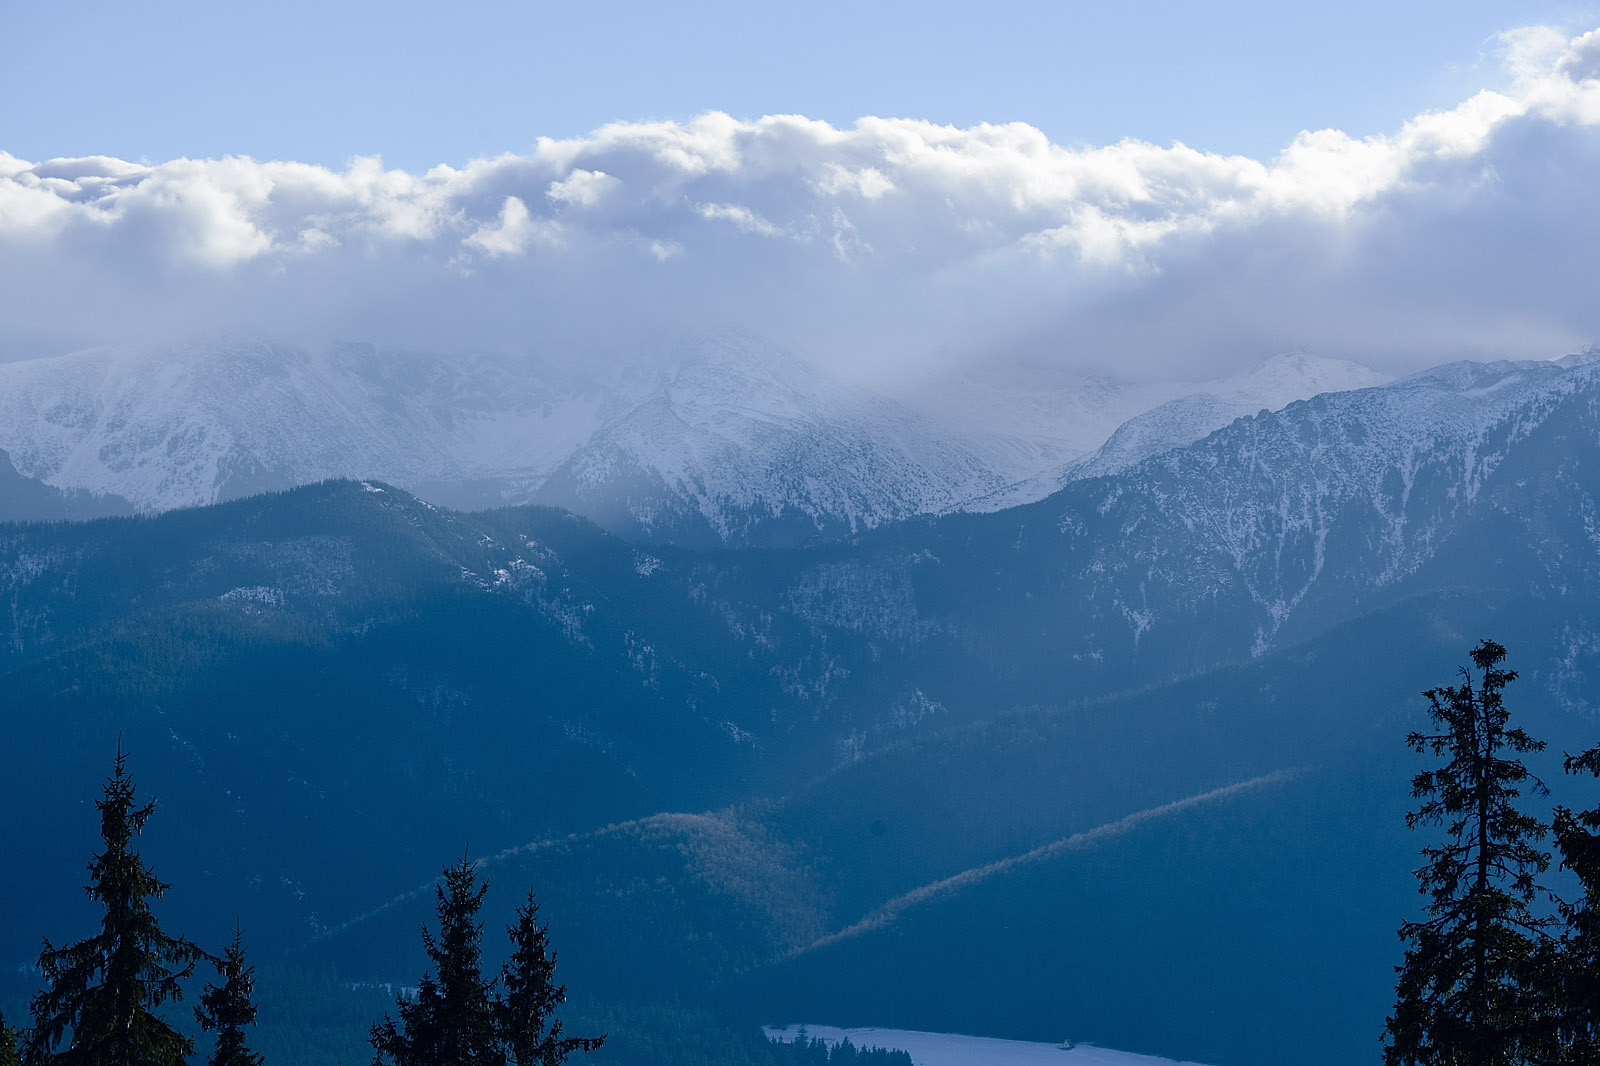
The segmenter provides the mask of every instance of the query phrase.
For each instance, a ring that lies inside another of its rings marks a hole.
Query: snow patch
[[[1202,1066],[1194,1062],[1120,1051],[1088,1045],[1063,1045],[951,1034],[876,1028],[840,1028],[829,1026],[792,1025],[762,1028],[769,1040],[792,1043],[802,1035],[836,1045],[847,1039],[858,1048],[879,1048],[908,1052],[915,1066]]]
[[[231,602],[244,602],[273,607],[283,607],[285,603],[285,595],[282,589],[270,586],[251,586],[247,587],[237,587],[219,596],[219,600]]]

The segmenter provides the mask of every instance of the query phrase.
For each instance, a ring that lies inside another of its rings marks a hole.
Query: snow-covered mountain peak
[[[964,494],[991,490],[1001,482],[992,469],[944,427],[883,397],[834,377],[799,358],[765,344],[721,336],[675,351],[661,388],[605,426],[558,469],[536,498],[600,518],[603,524],[644,535],[701,543],[773,541],[756,530],[765,523],[785,530],[779,541],[868,528],[893,519],[945,509]]]
[[[1343,392],[1382,385],[1389,379],[1358,362],[1325,358],[1299,351],[1272,357],[1239,374],[1207,384],[1193,392],[1152,408],[1120,426],[1099,450],[1067,470],[1060,483],[1073,478],[1104,475],[1124,470],[1148,457],[1198,441],[1235,420],[1262,411],[1277,411],[1296,401],[1331,392]]]
[[[1589,365],[1596,362],[1600,362],[1600,344],[1590,344],[1580,351],[1568,355],[1556,361],[1564,367],[1573,367]]]
[[[998,493],[964,503],[962,510],[991,511],[1043,499],[1073,479],[1117,473],[1147,458],[1195,442],[1238,419],[1264,410],[1277,411],[1290,403],[1324,393],[1348,391],[1382,384],[1389,379],[1363,364],[1296,351],[1273,356],[1237,374],[1207,382],[1167,385],[1168,395],[1160,397],[1113,428],[1093,450],[1036,475],[1017,481]],[[1169,395],[1182,388],[1183,395]]]
[[[1591,352],[1555,360],[1500,360],[1487,362],[1457,361],[1430,368],[1402,379],[1396,383],[1400,387],[1442,389],[1466,393],[1500,389],[1524,379],[1548,379],[1571,370],[1580,370],[1600,363],[1600,353]]]
[[[1059,529],[1076,538],[1087,523],[1107,525],[1118,534],[1103,538],[1085,573],[1103,573],[1114,587],[1093,597],[1119,603],[1137,640],[1160,628],[1144,605],[1160,591],[1182,613],[1227,589],[1247,599],[1258,620],[1253,655],[1272,647],[1294,618],[1327,610],[1330,603],[1397,587],[1441,558],[1440,551],[1467,516],[1503,531],[1502,522],[1523,530],[1529,544],[1540,545],[1554,523],[1569,521],[1586,543],[1593,539],[1593,498],[1583,481],[1583,441],[1593,441],[1594,412],[1600,409],[1600,360],[1566,367],[1558,363],[1457,364],[1379,387],[1325,394],[1235,421],[1198,442],[1148,457],[1109,477],[1073,481],[1060,496]],[[1592,551],[1579,560],[1539,548],[1528,565],[1549,577],[1548,587],[1563,587],[1561,574],[1592,566]],[[1476,573],[1471,551],[1450,564]]]
[[[679,341],[670,347],[585,360],[488,353],[442,354],[389,351],[355,343],[310,350],[254,336],[230,336],[159,348],[102,349],[0,366],[0,446],[21,474],[59,489],[119,495],[143,510],[161,510],[334,477],[372,478],[395,484],[441,503],[464,507],[535,502],[559,504],[636,535],[702,543],[790,543],[821,533],[854,531],[915,514],[998,509],[1048,496],[1071,479],[1123,471],[1250,415],[1322,393],[1368,388],[1383,378],[1360,364],[1291,351],[1216,382],[1140,384],[1015,363],[975,365],[908,385],[899,399],[854,383],[756,337],[724,331]],[[1380,389],[1397,405],[1408,390],[1447,394],[1479,409],[1483,396],[1522,396],[1522,384],[1600,366],[1600,354],[1553,362],[1450,364]],[[1448,407],[1434,395],[1427,410]]]
[[[662,372],[663,382],[660,393],[675,409],[738,412],[741,416],[777,420],[813,417],[822,412],[861,402],[863,395],[853,395],[848,387],[793,354],[757,338],[731,333],[719,333],[684,342],[671,350]]]
[[[1233,376],[1199,385],[1193,392],[1221,396],[1250,396],[1265,399],[1270,410],[1280,408],[1290,402],[1329,392],[1339,392],[1385,384],[1390,378],[1359,362],[1319,356],[1302,349],[1272,356]]]
[[[411,487],[457,484],[487,477],[518,485],[536,484],[598,428],[627,393],[619,388],[606,395],[564,393],[545,384],[533,362],[499,356],[444,356],[375,350],[358,344],[313,351],[260,339],[234,337],[153,348],[102,349],[0,366],[0,444],[23,474],[61,488],[120,494],[144,510],[160,510],[337,476],[375,477]]]
[[[59,488],[120,494],[143,510],[161,510],[338,476],[381,479],[450,505],[557,502],[623,529],[666,537],[669,529],[713,530],[718,540],[743,539],[754,524],[779,516],[798,538],[824,530],[848,530],[947,506],[963,495],[992,490],[1004,480],[945,428],[757,338],[720,332],[650,352],[614,354],[588,361],[477,353],[447,355],[381,350],[357,343],[310,350],[252,337],[215,338],[162,348],[105,350],[0,366],[0,450],[9,452],[21,474]]]

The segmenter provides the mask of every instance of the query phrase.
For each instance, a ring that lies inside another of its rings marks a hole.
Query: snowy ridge
[[[1070,480],[1131,469],[1141,461],[1195,441],[1240,416],[1318,393],[1369,386],[1377,377],[1364,366],[1294,353],[1171,399],[1175,385],[1133,385],[1014,365],[902,389],[903,401],[852,385],[748,335],[716,333],[654,355],[591,365],[490,355],[424,355],[346,346],[315,352],[259,339],[226,339],[157,350],[116,349],[0,365],[0,445],[22,474],[60,489],[116,494],[143,511],[159,511],[336,477],[376,478],[455,507],[534,503],[563,505],[627,535],[701,545],[801,542],[815,536],[853,533],[912,515],[994,510],[1042,499]]]
[[[1161,398],[1095,440],[1064,463],[1016,482],[999,493],[965,503],[960,510],[990,512],[1043,499],[1072,480],[1119,473],[1150,457],[1194,443],[1242,417],[1283,408],[1290,403],[1322,394],[1378,386],[1388,379],[1362,364],[1296,352],[1276,356],[1242,373],[1207,385],[1172,399]]]
[[[1600,393],[1600,359],[1587,355],[1553,363],[1452,364],[1382,387],[1319,397],[1239,421],[1196,444],[1156,456],[1104,482],[1084,481],[1080,497],[1117,525],[1119,534],[1100,542],[1088,569],[1119,588],[1120,606],[1137,638],[1159,621],[1143,607],[1148,591],[1162,587],[1183,602],[1196,602],[1227,586],[1241,589],[1262,615],[1254,651],[1263,652],[1309,594],[1366,593],[1395,584],[1423,567],[1449,538],[1505,457],[1571,398]],[[1063,533],[1082,521],[1071,512],[1062,518]],[[1173,554],[1167,544],[1185,544],[1187,549]]]
[[[897,518],[945,509],[964,496],[998,487],[1002,478],[970,449],[948,439],[941,426],[882,397],[832,379],[783,352],[746,339],[712,338],[683,353],[654,393],[597,434],[558,470],[539,497],[591,515],[622,505],[645,534],[676,521],[701,521],[723,542],[742,539],[759,520],[789,518],[814,533],[832,526],[851,533]]]
[[[1292,402],[1325,393],[1342,392],[1378,386],[1388,379],[1360,363],[1322,358],[1299,352],[1277,356],[1246,372],[1199,391],[1162,404],[1122,424],[1094,454],[1073,465],[1066,473],[1067,478],[1092,477],[1121,472],[1145,459],[1197,441],[1238,419],[1263,411],[1278,411]]]
[[[708,529],[713,542],[738,539],[764,520],[783,518],[803,538],[825,528],[848,532],[911,514],[943,510],[962,497],[996,490],[1006,479],[932,421],[874,393],[851,387],[754,338],[725,335],[704,338],[660,356],[588,368],[495,356],[433,356],[346,346],[319,353],[262,340],[236,338],[156,350],[113,349],[0,365],[0,445],[23,475],[59,488],[118,494],[143,511],[160,511],[336,477],[378,478],[456,507],[539,502],[562,504],[619,529],[670,537],[687,523]]]
[[[990,362],[887,385],[889,396],[945,426],[951,435],[966,442],[1011,485],[1048,476],[1099,448],[1113,431],[1125,421],[1194,387],[1179,383],[1129,381],[1013,362]]]
[[[344,347],[319,354],[264,341],[232,340],[157,350],[98,350],[45,360],[0,364],[0,442],[21,473],[55,486],[124,496],[145,511],[163,510],[338,476],[364,476],[412,486],[496,478],[513,485],[535,485],[602,422],[617,402],[598,391],[563,391],[530,375],[518,363],[495,357],[444,359]]]

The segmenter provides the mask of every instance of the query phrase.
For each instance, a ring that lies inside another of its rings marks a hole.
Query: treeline
[[[59,948],[47,938],[37,964],[43,983],[30,1002],[31,1026],[14,1027],[0,1014],[0,1066],[187,1066],[196,1051],[195,1040],[174,1023],[173,1005],[183,1001],[198,971],[213,970],[216,977],[200,988],[192,1014],[198,1029],[215,1035],[206,1066],[265,1066],[266,1058],[251,1046],[258,1013],[255,975],[239,928],[219,955],[163,930],[150,906],[169,889],[144,862],[134,846],[155,806],[139,802],[121,745],[97,806],[103,849],[90,861],[88,894],[103,910],[98,933]],[[484,973],[480,911],[489,886],[465,856],[445,868],[436,892],[436,929],[424,928],[421,938],[430,964],[413,993],[397,996],[392,1014],[368,1028],[366,1043],[374,1066],[560,1066],[571,1054],[597,1052],[608,1045],[608,1035],[570,1036],[557,1012],[566,1001],[566,988],[555,980],[556,956],[531,889],[508,929],[510,955],[495,976]],[[907,1054],[814,1040],[772,1043],[755,1031],[733,1031],[698,1013],[665,1007],[618,1010],[590,1007],[590,1017],[620,1021],[621,1047],[596,1062],[671,1063],[675,1066],[911,1066]],[[348,1054],[349,1008],[361,998],[326,971],[298,976],[308,986],[293,993],[300,1015],[327,1014],[319,1033],[336,1035]],[[295,1062],[318,1061],[316,1050],[301,1046],[291,1056]]]
[[[590,1028],[607,1031],[606,1047],[586,1060],[586,1066],[766,1066],[912,1066],[910,1056],[905,1051],[858,1047],[846,1041],[831,1045],[821,1039],[803,1038],[790,1042],[770,1041],[753,1025],[732,1025],[701,1010],[677,1004],[635,1004],[623,1005],[579,1005],[572,1016]]]
[[[1414,775],[1411,795],[1421,803],[1407,818],[1408,826],[1441,826],[1443,839],[1424,848],[1416,876],[1427,901],[1424,918],[1401,925],[1406,952],[1398,974],[1396,1005],[1384,1028],[1384,1059],[1387,1066],[1593,1066],[1600,1061],[1600,807],[1578,813],[1557,805],[1547,820],[1528,813],[1517,803],[1525,793],[1543,798],[1549,791],[1518,757],[1544,750],[1545,744],[1511,725],[1502,693],[1518,674],[1505,668],[1506,648],[1486,639],[1470,652],[1476,675],[1463,668],[1460,683],[1425,691],[1432,730],[1411,733],[1406,741],[1418,753],[1442,758],[1442,764]],[[1562,868],[1574,874],[1580,891],[1574,900],[1561,899],[1541,882],[1554,857],[1539,845],[1552,837]],[[1600,776],[1600,748],[1565,757],[1566,773]]]

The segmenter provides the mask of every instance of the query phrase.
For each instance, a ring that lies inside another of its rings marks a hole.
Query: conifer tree
[[[1509,726],[1501,691],[1517,674],[1502,668],[1506,649],[1486,639],[1470,653],[1481,679],[1475,688],[1472,673],[1464,669],[1462,684],[1425,691],[1436,733],[1412,732],[1406,740],[1415,751],[1449,758],[1444,766],[1415,775],[1411,794],[1423,803],[1406,817],[1408,826],[1441,825],[1445,842],[1421,850],[1426,863],[1416,871],[1420,891],[1429,898],[1424,921],[1404,923],[1399,934],[1408,943],[1399,973],[1396,1006],[1386,1025],[1385,1066],[1512,1066],[1525,1062],[1544,1039],[1537,987],[1539,949],[1546,939],[1549,922],[1534,915],[1530,906],[1539,891],[1536,877],[1548,867],[1549,856],[1534,845],[1545,836],[1545,826],[1515,807],[1524,787],[1542,796],[1546,789],[1513,755],[1543,750],[1544,744]]]
[[[119,740],[113,775],[104,786],[104,798],[96,801],[105,849],[89,863],[90,882],[85,891],[104,908],[99,934],[57,949],[46,939],[38,963],[45,987],[31,1000],[33,1023],[27,1042],[28,1062],[64,1066],[179,1066],[193,1050],[192,1043],[154,1012],[163,1004],[183,998],[182,984],[198,962],[211,958],[189,940],[165,934],[151,911],[150,900],[160,898],[168,887],[147,868],[133,845],[155,808],[154,802],[140,806]]]
[[[602,1046],[605,1037],[564,1037],[556,1011],[566,1000],[566,988],[554,982],[556,956],[549,943],[548,927],[539,923],[537,902],[531,889],[526,902],[517,909],[517,922],[507,928],[513,952],[504,965],[500,981],[501,992],[496,1004],[497,1021],[509,1054],[509,1061],[517,1066],[560,1066],[573,1052],[589,1052]]]
[[[19,1048],[20,1034],[5,1023],[3,1012],[0,1012],[0,1066],[20,1066],[20,1052]]]
[[[253,1002],[253,967],[247,964],[240,929],[236,926],[233,939],[218,965],[219,975],[224,979],[221,985],[207,984],[194,1013],[203,1030],[217,1032],[216,1044],[207,1066],[261,1066],[263,1057],[247,1048],[244,1027],[255,1024],[257,1009]]]
[[[1575,874],[1581,893],[1574,902],[1560,905],[1564,928],[1559,950],[1551,958],[1546,977],[1553,992],[1552,1012],[1557,1022],[1554,1061],[1576,1064],[1600,1063],[1600,806],[1576,814],[1562,805],[1554,811],[1553,832],[1563,867]],[[1586,773],[1600,778],[1600,745],[1564,760],[1568,774]]]
[[[460,862],[444,868],[444,884],[436,887],[439,930],[437,939],[425,926],[421,934],[434,971],[424,975],[415,999],[398,1001],[399,1023],[388,1018],[372,1028],[370,1040],[375,1052],[374,1063],[401,1066],[499,1066],[505,1059],[498,1046],[492,986],[483,980],[481,961],[482,924],[476,919],[488,885],[479,883],[472,864],[465,856]]]

